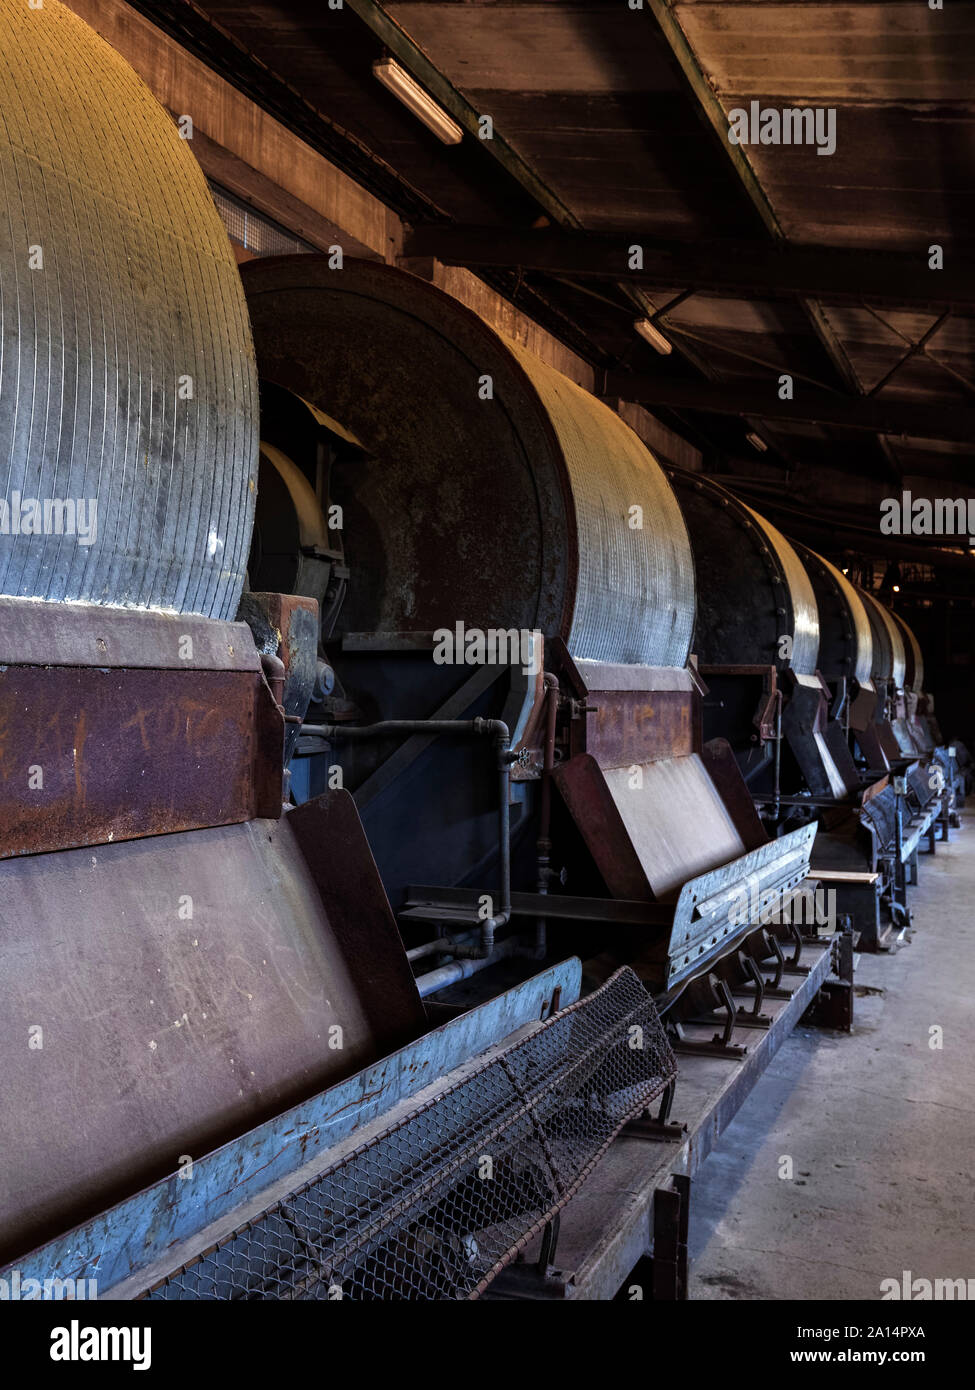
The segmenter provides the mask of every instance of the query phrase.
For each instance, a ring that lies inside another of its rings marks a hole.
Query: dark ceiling
[[[416,232],[411,250],[475,268],[602,371],[608,394],[640,401],[703,451],[710,467],[780,478],[779,504],[801,506],[811,477],[844,475],[896,488],[918,477],[968,482],[975,420],[975,92],[975,7],[956,4],[934,12],[920,0],[886,3],[669,2],[513,3],[509,0],[348,0],[336,11],[323,0],[251,3],[134,0],[135,6],[391,205]],[[817,106],[836,110],[836,153],[823,158],[810,146],[730,145],[727,112],[756,100],[764,107]],[[492,115],[496,139],[444,146],[374,80],[370,64],[389,51],[469,130],[479,114]],[[633,320],[649,313],[675,346],[671,357],[659,356],[633,332]],[[649,271],[639,281],[626,272],[625,249],[636,240],[647,247]],[[928,270],[928,247],[943,247],[944,271]],[[779,374],[792,375],[794,400],[779,400]],[[765,453],[745,441],[749,432],[766,442]]]

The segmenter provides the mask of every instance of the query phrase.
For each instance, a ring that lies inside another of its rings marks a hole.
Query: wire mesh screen
[[[152,1299],[457,1300],[476,1298],[490,1281],[571,1197],[624,1124],[649,1106],[676,1074],[677,1064],[651,999],[635,974],[625,966],[593,994],[556,1014],[529,1037],[490,1058],[483,1066],[340,1160],[144,1295]]]
[[[211,195],[229,235],[242,246],[257,256],[308,253],[313,252],[317,249],[309,243],[258,212],[212,181],[208,180]]]

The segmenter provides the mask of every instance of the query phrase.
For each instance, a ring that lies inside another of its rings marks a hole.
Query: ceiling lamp
[[[636,332],[658,352],[663,355],[669,355],[672,351],[672,345],[667,339],[656,327],[650,319],[645,318],[635,320],[633,326]]]
[[[463,134],[462,128],[446,113],[406,70],[391,58],[382,58],[372,64],[373,75],[445,144],[455,144],[461,141]]]
[[[896,592],[900,592],[901,572],[899,566],[896,562],[891,562],[887,566],[881,586],[881,593],[885,590],[889,590]]]

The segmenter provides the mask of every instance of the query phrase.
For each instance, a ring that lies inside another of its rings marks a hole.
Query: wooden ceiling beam
[[[889,435],[968,443],[975,439],[975,407],[941,402],[934,404],[881,397],[851,396],[800,391],[794,400],[779,400],[774,387],[759,390],[680,380],[671,377],[611,371],[607,372],[602,394],[637,402],[649,408],[689,409],[711,413],[759,418],[772,423],[806,422]]]
[[[406,255],[433,256],[445,263],[470,267],[507,267],[581,279],[606,279],[628,284],[705,291],[724,297],[814,296],[850,303],[871,302],[902,306],[923,305],[960,311],[975,309],[975,266],[962,265],[937,271],[928,269],[926,246],[915,254],[870,251],[756,241],[671,242],[633,232],[596,232],[553,228],[525,230],[427,222],[407,232]],[[640,258],[633,256],[633,247],[640,247]]]

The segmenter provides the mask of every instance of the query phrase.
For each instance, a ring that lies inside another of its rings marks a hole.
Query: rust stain
[[[88,668],[16,668],[3,672],[0,685],[0,858],[243,820],[280,814],[281,719],[256,673],[117,671],[107,682],[104,673]],[[44,790],[26,804],[18,786],[21,769],[36,761],[45,767]]]
[[[126,731],[137,726],[139,729],[143,748],[146,753],[151,752],[151,747],[146,728],[146,711],[140,708],[136,714],[130,719],[121,725],[121,731]]]
[[[86,804],[86,793],[82,773],[84,754],[84,747],[87,736],[87,714],[86,710],[81,710],[75,723],[74,756],[74,772],[76,799],[77,805],[83,808]]]
[[[7,743],[10,729],[8,717],[5,710],[0,715],[0,778],[4,783],[8,780]]]
[[[61,717],[61,709],[56,706],[44,722],[40,726],[39,732],[44,736],[51,735],[56,741],[57,756],[61,758],[63,749]]]

